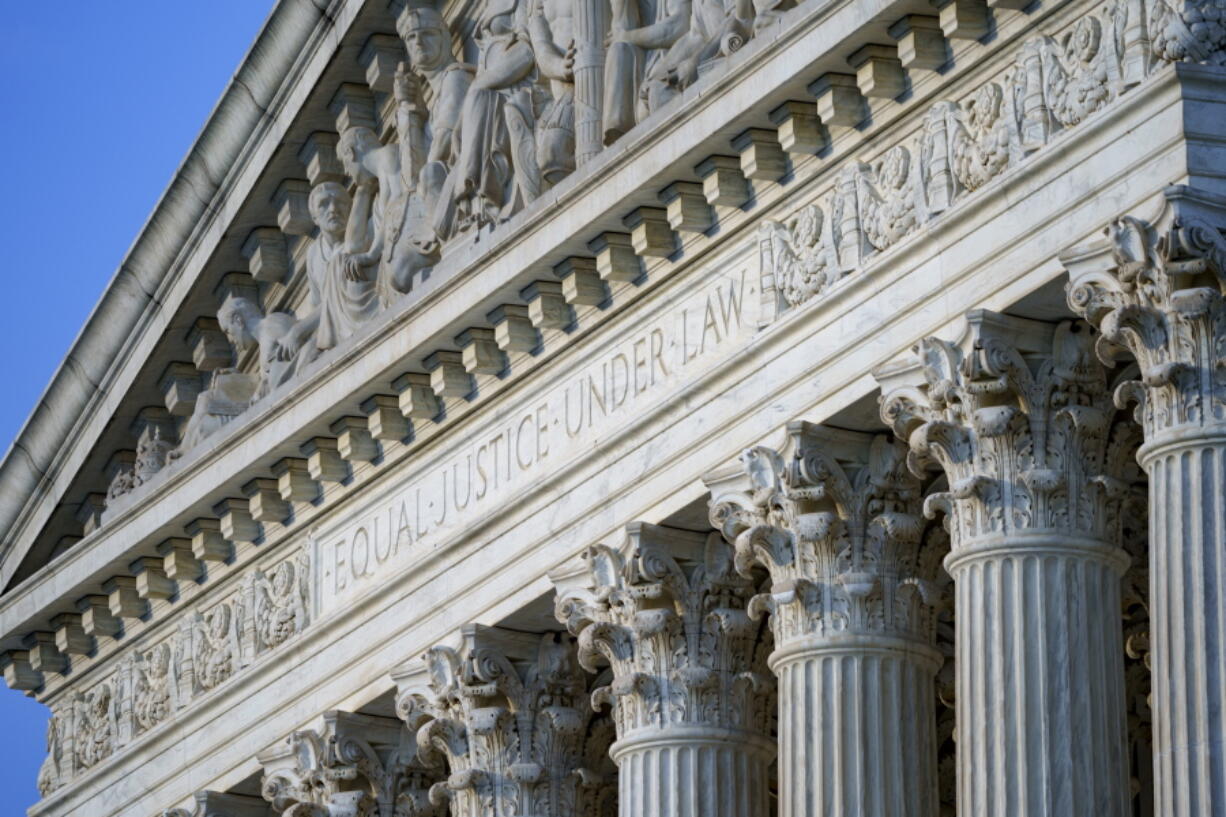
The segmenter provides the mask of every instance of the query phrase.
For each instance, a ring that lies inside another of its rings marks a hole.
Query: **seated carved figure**
[[[608,61],[606,65],[606,104],[605,123],[606,143],[611,142],[629,128],[629,91],[640,83],[635,117],[638,122],[668,102],[697,80],[701,69],[715,59],[738,50],[751,35],[754,21],[754,5],[751,0],[664,0],[658,19],[645,25],[638,24],[644,13],[634,0],[613,0],[613,12]],[[633,50],[641,49],[649,53],[645,60]]]
[[[309,348],[290,351],[286,341],[295,325],[294,316],[279,311],[265,317],[256,304],[244,297],[232,295],[226,299],[218,313],[218,321],[239,358],[258,345],[259,369],[254,375],[230,368],[213,371],[210,387],[199,394],[178,448],[169,455],[171,459],[181,456],[247,409],[249,405],[288,380],[296,370],[313,356]]]

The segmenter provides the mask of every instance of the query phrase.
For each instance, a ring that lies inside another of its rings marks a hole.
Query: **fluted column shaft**
[[[1101,541],[1042,535],[1004,539],[957,553],[946,563],[955,581],[958,802],[959,813],[999,817],[1047,815],[1128,815],[1129,800],[1122,636],[1120,628],[1120,577],[1127,563],[1118,549]]]
[[[1136,457],[1149,476],[1150,627],[1155,814],[1159,817],[1226,817],[1226,452],[1226,231],[1226,198],[1194,188],[1174,185],[1163,190],[1161,209],[1149,220],[1129,215],[1114,220],[1096,240],[1065,253],[1061,258],[1070,273],[1068,305],[1100,329],[1099,356],[1109,361],[1126,350],[1137,364],[1116,389],[1117,401],[1135,401],[1145,440]]]
[[[919,345],[925,385],[894,388],[883,403],[883,415],[909,443],[913,470],[936,466],[946,474],[949,490],[928,496],[926,510],[946,513],[952,547],[944,565],[954,580],[956,641],[957,797],[959,814],[999,817],[1127,817],[1130,810],[1120,580],[1130,561],[1120,545],[1122,506],[1130,490],[1128,462],[1135,437],[1112,403],[1105,368],[1093,358],[1094,335],[1085,323],[1044,324],[983,312],[968,314],[969,334],[959,346],[930,337]]]
[[[935,817],[938,813],[934,676],[940,666],[940,655],[925,645],[875,638],[843,643],[800,645],[790,650],[778,650],[770,660],[779,682],[779,817],[860,817],[865,814],[898,817]]]
[[[619,817],[743,817],[750,815],[765,817],[769,812],[769,765],[774,753],[774,743],[758,734],[744,731],[701,728],[690,730],[674,727],[635,735],[614,743],[610,753],[619,769]]]
[[[1226,431],[1213,435],[1187,434],[1185,438],[1142,448],[1141,459],[1150,479],[1150,602],[1153,729],[1156,813],[1165,817],[1226,816],[1226,562]]]
[[[724,480],[712,495],[711,520],[736,547],[736,567],[747,578],[764,567],[771,577],[770,592],[754,597],[749,614],[768,613],[776,647],[768,662],[778,679],[779,817],[937,817],[939,810],[934,678],[943,661],[935,647],[934,608],[940,595],[937,579],[946,541],[925,541],[919,481],[906,470],[904,447],[888,438],[798,422],[788,426],[787,447],[780,452],[760,445],[742,453],[743,475],[735,485]]]

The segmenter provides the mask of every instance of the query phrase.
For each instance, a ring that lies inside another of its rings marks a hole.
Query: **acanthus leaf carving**
[[[589,708],[588,680],[578,665],[572,638],[559,633],[533,635],[492,628],[466,628],[461,649],[434,647],[421,658],[421,682],[401,691],[397,704],[398,714],[415,732],[421,760],[447,770],[444,780],[431,789],[429,798],[436,806],[448,801],[455,815],[605,815],[615,790],[616,771],[606,753],[614,735],[607,719]]]
[[[1147,430],[1147,437],[1178,427],[1203,426],[1226,421],[1226,233],[1225,202],[1182,186],[1166,189],[1161,213],[1150,222],[1128,215],[1114,221],[1104,230],[1104,238],[1091,247],[1072,251],[1063,257],[1070,270],[1069,306],[1101,329],[1101,338],[1095,349],[1101,359],[1111,364],[1125,351],[1139,362],[1139,378],[1124,381],[1116,390],[1117,403],[1138,402],[1137,415]]]
[[[396,719],[338,711],[325,712],[323,729],[296,730],[282,743],[259,755],[265,770],[261,792],[276,814],[298,817],[439,817],[439,810],[429,802],[428,791],[438,778],[438,770],[421,764],[412,732]]]
[[[1118,483],[1111,430],[1117,420],[1104,368],[1094,359],[1092,330],[1082,322],[1063,322],[1047,335],[1041,324],[1017,323],[1019,334],[1031,333],[1025,349],[1015,346],[993,327],[1016,321],[987,313],[971,313],[968,339],[960,345],[929,337],[918,346],[924,386],[895,388],[883,397],[882,416],[909,445],[908,465],[917,475],[936,465],[948,476],[949,491],[928,497],[924,511],[951,510],[955,551],[977,539],[1020,530],[1054,530],[1074,532],[1117,543],[1121,494],[1112,487]]]
[[[771,576],[771,591],[751,605],[751,612],[769,612],[776,641],[782,648],[802,637],[877,634],[909,637],[930,645],[933,637],[933,610],[938,600],[939,562],[929,558],[921,546],[924,529],[919,481],[907,472],[903,447],[883,436],[872,437],[796,423],[789,426],[787,453],[760,446],[746,450],[740,458],[750,489],[712,497],[711,520],[735,548],[735,566],[742,575],[751,576],[756,567],[765,567]]]
[[[768,632],[748,615],[747,608],[756,591],[754,584],[734,571],[732,550],[716,536],[680,535],[665,528],[638,523],[628,529],[631,547],[627,558],[605,545],[589,549],[586,558],[593,589],[559,595],[554,612],[578,638],[580,661],[591,670],[607,664],[612,671],[609,685],[594,692],[593,705],[610,702],[620,738],[637,730],[689,725],[741,730],[758,735],[766,734],[771,708],[773,684],[764,662],[772,644]]]

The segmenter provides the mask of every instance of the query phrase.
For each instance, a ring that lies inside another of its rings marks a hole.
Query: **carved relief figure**
[[[975,95],[965,106],[954,130],[953,155],[953,171],[958,180],[967,190],[974,191],[1005,170],[1010,160],[1011,135],[1004,109],[1004,93],[999,83],[989,82],[982,86]]]
[[[438,242],[428,223],[423,202],[415,193],[414,167],[420,167],[421,116],[412,97],[401,100],[400,96],[412,88],[406,81],[396,82],[399,122],[407,129],[400,145],[381,145],[375,132],[364,126],[351,127],[342,134],[338,149],[347,172],[358,186],[357,198],[346,225],[345,252],[355,254],[345,261],[346,291],[356,288],[349,285],[366,283],[371,268],[375,268],[375,286],[380,304],[386,305],[410,288],[415,274],[432,266],[438,259]],[[367,313],[363,294],[342,311],[351,321],[360,322]],[[377,181],[377,191],[372,194],[371,183]],[[411,160],[406,168],[404,158]]]
[[[810,205],[803,208],[785,224],[773,221],[765,221],[760,229],[770,243],[770,253],[775,285],[790,307],[798,305],[826,289],[842,276],[834,260],[828,243],[822,240],[824,221],[823,211],[816,205]]]
[[[63,784],[60,773],[60,764],[63,753],[60,734],[60,718],[57,713],[48,719],[46,734],[46,744],[47,756],[40,766],[37,778],[37,786],[41,795],[45,797],[58,788]]]
[[[861,173],[858,180],[858,197],[861,223],[866,238],[875,248],[883,250],[891,246],[917,226],[918,218],[915,183],[912,171],[911,154],[906,147],[899,145],[888,151],[871,172]]]
[[[435,214],[431,226],[439,238],[449,236],[454,212],[450,192],[443,193],[449,173],[459,155],[458,130],[466,96],[472,81],[473,68],[455,60],[451,48],[451,38],[444,20],[434,8],[410,6],[398,17],[397,28],[410,57],[410,63],[404,71],[398,71],[395,84],[395,93],[398,104],[398,129],[401,134],[402,166],[411,177],[420,160],[420,168],[417,172],[419,192],[427,212]],[[416,109],[427,106],[430,112],[424,122]],[[418,77],[425,80],[425,88],[421,87]]]
[[[197,397],[195,408],[185,427],[180,445],[168,454],[168,459],[175,459],[191,449],[247,409],[249,405],[289,379],[300,367],[314,357],[316,350],[302,347],[294,338],[295,319],[283,311],[264,316],[257,305],[245,297],[231,295],[226,299],[218,313],[218,322],[239,357],[255,346],[259,348],[259,373],[252,375],[229,367],[213,371],[210,386]]]
[[[576,46],[575,37],[574,0],[532,0],[532,9],[528,23],[531,42],[540,76],[548,80],[551,98],[546,104],[537,123],[537,163],[544,181],[555,185],[575,169],[575,95],[574,74]]]
[[[1088,16],[1079,20],[1072,30],[1063,36],[1059,46],[1046,38],[1042,40],[1045,54],[1044,64],[1046,88],[1052,112],[1057,120],[1066,127],[1080,123],[1083,119],[1103,106],[1108,100],[1108,70],[1103,48],[1102,25],[1096,16]]]
[[[536,154],[533,71],[535,59],[527,29],[525,0],[493,0],[484,8],[473,35],[480,48],[476,73],[466,98],[461,123],[459,160],[451,172],[455,180],[449,180],[456,209],[455,231],[479,229],[501,223],[540,195],[541,179]]]
[[[201,690],[211,690],[226,680],[237,670],[240,655],[235,617],[229,604],[221,604],[204,614],[197,613],[194,623],[194,647],[196,678]]]
[[[307,625],[308,575],[305,553],[295,565],[294,560],[283,561],[273,570],[270,578],[258,570],[254,575],[255,585],[255,616],[257,632],[261,644],[265,649],[277,646],[302,630]]]
[[[311,342],[318,351],[329,350],[350,336],[379,310],[373,271],[359,253],[369,248],[370,219],[377,178],[353,158],[362,149],[353,146],[365,137],[351,132],[364,129],[354,128],[348,131],[350,149],[345,151],[345,163],[357,186],[357,200],[352,200],[342,185],[335,182],[324,182],[314,187],[309,198],[310,213],[319,229],[319,235],[308,251],[306,269],[313,311],[298,322],[278,345],[278,357],[284,361],[292,360],[299,348]]]
[[[133,713],[140,731],[151,729],[167,717],[172,709],[172,691],[175,685],[175,679],[171,647],[162,643],[147,653],[137,656],[133,668]]]
[[[714,59],[737,51],[751,35],[754,12],[751,0],[664,0],[659,20],[634,29],[630,24],[641,10],[628,7],[635,0],[615,0],[613,8],[613,28],[611,36],[611,66],[613,49],[622,43],[655,52],[649,57],[640,94],[639,120],[668,102],[697,80],[701,68]],[[619,74],[607,77],[606,83],[633,83],[623,64]]]
[[[117,714],[111,685],[103,682],[77,698],[76,704],[74,745],[78,763],[83,768],[90,768],[113,753],[117,734]]]

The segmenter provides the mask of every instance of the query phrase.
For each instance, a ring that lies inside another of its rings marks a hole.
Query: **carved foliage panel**
[[[148,645],[138,645],[124,655],[111,671],[53,706],[48,731],[48,756],[39,775],[39,789],[45,796],[191,705],[195,699],[221,686],[262,655],[269,652],[302,631],[310,621],[310,562],[305,548],[267,567],[252,569],[230,593],[183,612],[175,631]]]
[[[1101,8],[1087,13],[1058,29],[1026,40],[1003,71],[962,98],[937,102],[928,109],[920,129],[866,161],[848,161],[817,199],[780,221],[766,220],[759,229],[764,273],[773,284],[776,312],[795,307],[825,293],[880,252],[888,250],[1100,110],[1171,60],[1221,62],[1226,36],[1221,33],[1221,11],[1211,3],[1181,3],[1178,11],[1163,1],[1114,0]],[[1167,26],[1164,35],[1148,40],[1156,20]]]

